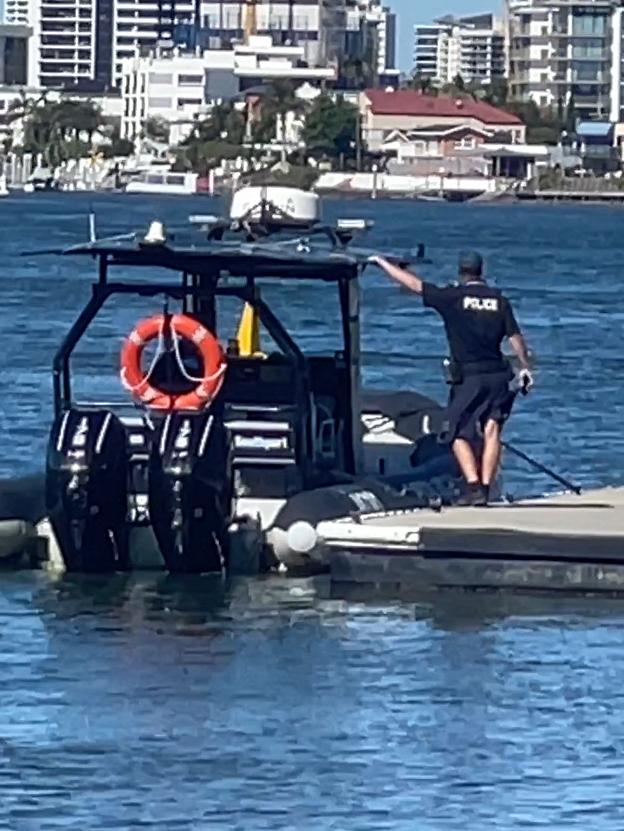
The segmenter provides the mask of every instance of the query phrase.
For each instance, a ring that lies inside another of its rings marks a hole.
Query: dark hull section
[[[44,518],[46,514],[45,495],[45,474],[34,474],[29,476],[8,480],[0,480],[0,521],[19,519],[35,524]]]
[[[365,478],[300,493],[290,498],[278,515],[274,523],[276,527],[287,530],[296,522],[304,521],[314,526],[320,522],[355,515],[423,508],[438,508],[445,504],[451,504],[455,495],[455,464],[444,454],[412,473],[383,480],[371,478]]]

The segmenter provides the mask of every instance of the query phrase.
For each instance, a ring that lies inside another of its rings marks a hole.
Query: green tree
[[[93,134],[101,125],[101,115],[98,108],[91,103],[78,100],[67,99],[56,102],[50,102],[43,97],[29,102],[24,98],[15,104],[9,115],[11,120],[23,119],[23,151],[41,155],[48,165],[56,166],[62,162],[88,154]],[[86,132],[87,141],[83,140]]]
[[[169,126],[166,120],[160,117],[149,117],[146,122],[143,133],[145,137],[154,141],[165,143],[169,142]]]
[[[241,144],[231,144],[222,140],[203,142],[196,140],[179,147],[177,151],[175,165],[175,170],[194,171],[202,175],[206,175],[213,168],[219,165],[223,159],[234,159],[241,155]]]
[[[326,156],[332,158],[342,157],[346,159],[355,155],[355,150],[358,116],[356,107],[346,102],[341,96],[334,101],[328,94],[322,94],[315,99],[306,117],[302,137],[308,152],[315,156]]]
[[[261,102],[260,113],[260,118],[254,123],[252,128],[253,142],[261,144],[270,143],[275,137],[277,116],[284,116],[288,113],[301,111],[303,104],[296,96],[297,83],[292,81],[284,79],[278,79],[273,82]]]
[[[419,72],[417,72],[407,81],[407,88],[415,90],[423,94],[432,95],[437,95],[438,90],[433,78],[431,76],[423,75]]]
[[[93,102],[76,99],[64,99],[51,106],[49,116],[56,129],[65,140],[72,136],[77,141],[83,133],[87,135],[87,140],[90,144],[94,134],[103,124],[101,112]]]
[[[464,92],[466,90],[466,86],[463,77],[459,73],[452,79],[452,84],[455,89],[460,92]]]
[[[509,99],[509,90],[507,80],[502,77],[496,77],[487,86],[483,88],[483,100],[497,107],[505,107]]]
[[[245,119],[243,114],[237,110],[230,104],[219,104],[212,108],[208,117],[197,122],[188,138],[182,144],[187,146],[194,142],[201,143],[226,140],[235,143],[242,143],[245,130]]]

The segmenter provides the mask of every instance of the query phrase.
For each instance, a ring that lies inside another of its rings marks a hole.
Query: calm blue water
[[[616,601],[449,594],[398,603],[371,598],[330,597],[326,584],[243,580],[227,587],[215,580],[174,580],[158,575],[102,580],[1,573],[0,583],[0,829],[19,831],[126,829],[278,829],[335,831],[544,828],[619,831],[624,827],[621,787],[624,776],[624,604]],[[508,437],[541,460],[576,477],[582,484],[622,483],[624,475],[622,360],[622,210],[598,207],[468,206],[344,202],[327,204],[329,216],[370,216],[378,222],[371,239],[382,248],[407,248],[422,240],[434,262],[424,275],[441,283],[452,278],[458,249],[478,246],[488,258],[490,275],[509,293],[540,361],[537,390],[515,413]],[[85,238],[89,204],[97,209],[99,234],[120,232],[158,217],[173,225],[217,207],[205,198],[151,201],[113,196],[16,196],[0,202],[4,354],[2,377],[2,476],[40,469],[51,407],[50,366],[53,350],[88,296],[90,261],[18,256],[22,250],[62,246]],[[368,383],[421,389],[439,398],[446,392],[437,368],[445,347],[437,318],[373,273],[364,291],[364,348]],[[76,361],[81,391],[117,394],[115,376],[119,344],[135,319],[160,307],[111,306]],[[269,298],[310,348],[333,344],[331,305],[316,289],[284,289]],[[506,474],[507,488],[519,493],[547,489],[549,483],[512,464]]]

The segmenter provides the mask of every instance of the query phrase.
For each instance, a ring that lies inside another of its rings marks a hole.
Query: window
[[[163,97],[149,97],[149,108],[164,109],[171,109],[172,105],[172,99]]]
[[[149,81],[154,84],[171,85],[173,81],[173,75],[169,73],[149,72]]]
[[[573,16],[572,31],[572,35],[605,35],[606,31],[607,18],[603,15],[595,14],[584,14],[578,13]]]
[[[186,98],[182,99],[178,99],[177,104],[178,110],[186,106],[193,106],[198,107],[203,104],[203,100],[200,98]]]
[[[606,75],[602,62],[582,61],[580,62],[573,62],[572,67],[572,74],[573,80],[586,81],[598,81],[604,79],[600,76]]]
[[[43,45],[66,46],[74,46],[74,40],[73,36],[60,36],[56,37],[48,35],[49,36],[41,36],[41,44]]]
[[[171,174],[166,177],[166,184],[173,185],[185,185],[185,176],[181,174]]]
[[[474,149],[476,146],[476,140],[474,136],[466,136],[461,139],[454,142],[455,148],[458,149]]]
[[[178,78],[179,85],[183,86],[192,85],[202,85],[204,82],[204,75],[180,74]]]

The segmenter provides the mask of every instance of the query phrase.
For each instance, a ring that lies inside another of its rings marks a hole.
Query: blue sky
[[[397,13],[397,20],[398,67],[408,72],[412,67],[413,37],[413,24],[418,23],[426,23],[446,14],[468,14],[486,12],[499,13],[500,3],[496,0],[386,0],[387,4]]]

